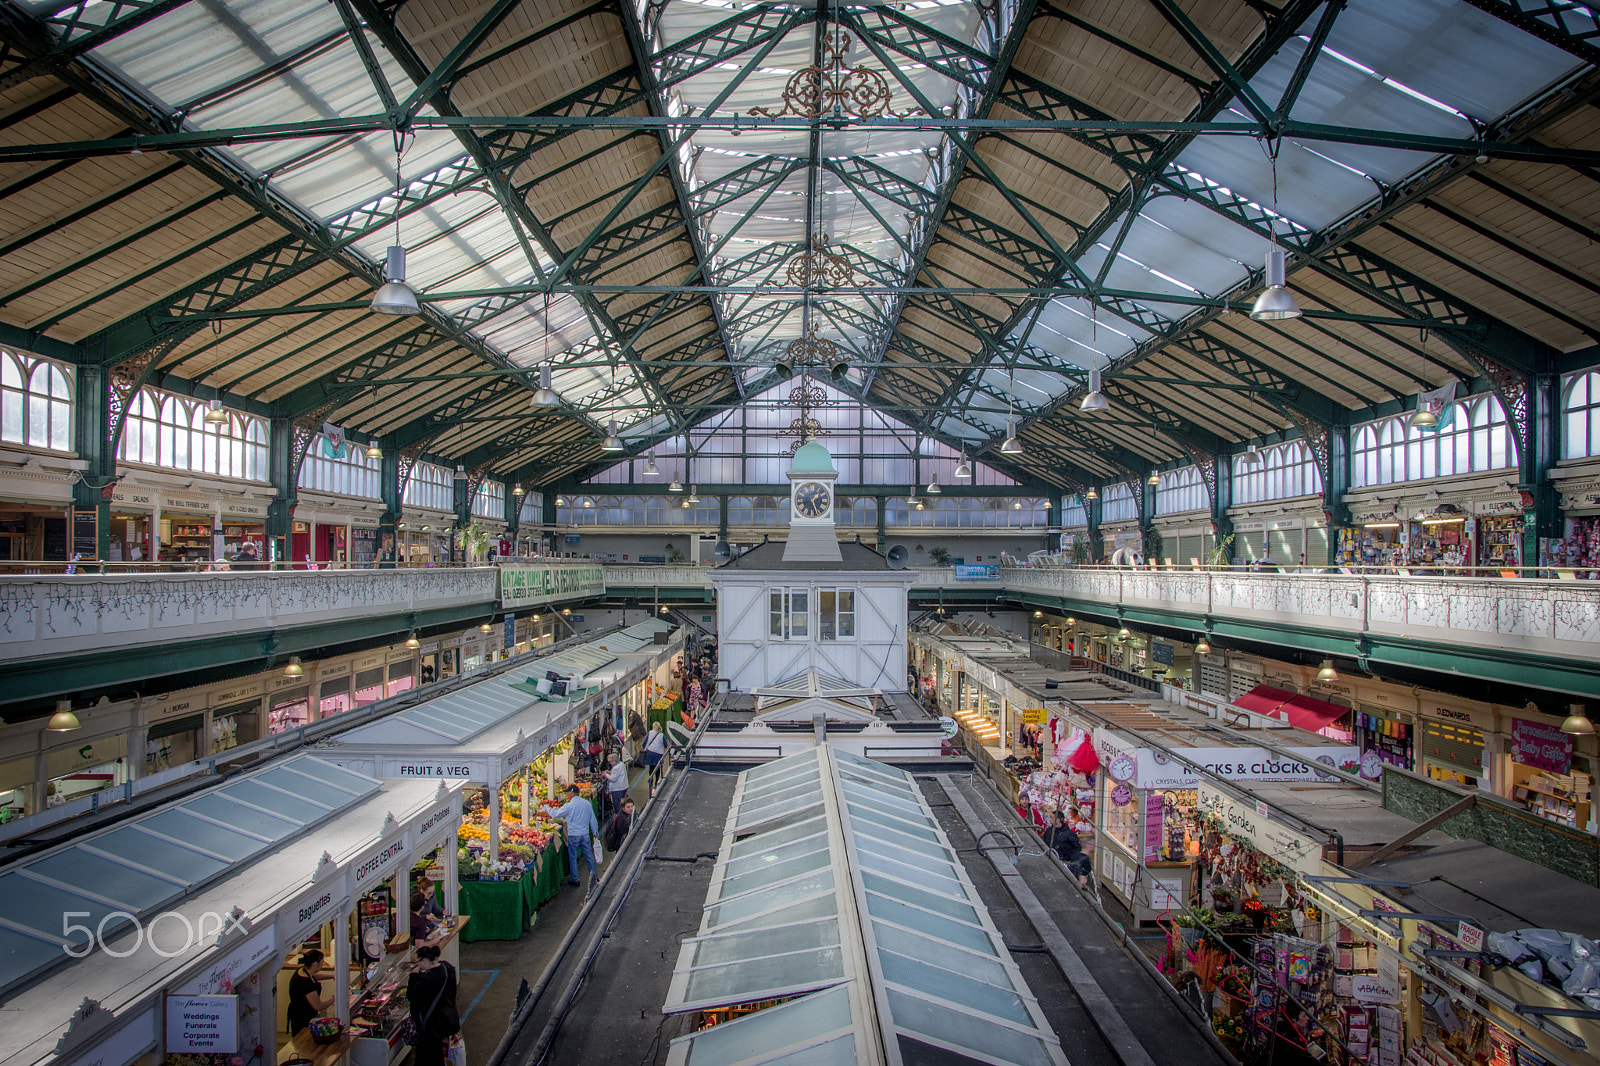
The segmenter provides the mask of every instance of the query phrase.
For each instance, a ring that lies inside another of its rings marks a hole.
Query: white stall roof
[[[670,1014],[793,996],[784,1004],[674,1040],[668,1062],[675,1065],[705,1061],[850,1063],[873,1058],[866,1043],[880,1036],[893,1049],[886,1061],[1005,1062],[1036,1066],[1066,1066],[1066,1057],[956,854],[909,773],[825,746],[741,773],[697,937],[684,940],[664,1009]]]
[[[539,696],[514,686],[525,681],[530,671],[544,668],[550,657],[530,659],[526,667],[483,679],[399,713],[390,715],[339,735],[337,742],[342,745],[412,745],[435,746],[462,743],[541,701]]]
[[[618,654],[599,646],[599,641],[569,648],[538,660],[541,669],[555,672],[560,675],[580,679],[603,668],[617,660]]]
[[[71,845],[16,864],[0,874],[0,893],[7,925],[0,929],[0,994],[32,974],[59,961],[61,950],[89,954],[128,925],[183,897],[228,870],[232,864],[251,859],[379,790],[380,782],[310,755],[301,755],[155,812],[84,838]]]
[[[832,723],[870,723],[878,720],[875,714],[848,701],[821,697],[806,697],[792,700],[777,699],[763,704],[764,709],[751,721],[770,725],[776,723],[811,723],[817,714],[823,715],[826,721]]]
[[[657,633],[671,633],[674,629],[673,624],[657,619],[648,619],[613,634],[589,643],[592,647],[620,654],[635,653],[655,644]]]

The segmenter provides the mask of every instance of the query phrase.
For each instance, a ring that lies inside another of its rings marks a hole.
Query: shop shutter
[[[1207,656],[1199,658],[1199,673],[1200,689],[1203,693],[1223,698],[1230,698],[1228,689],[1227,676],[1224,660]]]
[[[359,690],[383,685],[385,680],[383,667],[358,672],[355,677],[355,688]]]
[[[408,660],[404,661],[391,663],[388,668],[388,679],[392,681],[401,678],[408,678],[412,676],[413,670],[412,663]]]
[[[1178,537],[1178,544],[1174,559],[1176,563],[1182,566],[1189,566],[1191,559],[1203,559],[1203,539],[1199,534],[1182,536]]]
[[[1230,700],[1239,698],[1261,684],[1260,676],[1256,675],[1235,672],[1230,675],[1228,696]]]
[[[1201,537],[1201,546],[1202,552],[1200,557],[1203,564],[1209,563],[1211,555],[1215,551],[1216,543],[1216,539],[1214,535],[1210,533],[1203,533]]]
[[[1305,530],[1305,542],[1306,564],[1312,567],[1326,567],[1330,565],[1329,556],[1329,530],[1325,527],[1317,527]]]
[[[150,725],[146,740],[156,740],[198,730],[203,726],[203,713]]]
[[[1265,531],[1255,531],[1253,532],[1243,532],[1238,535],[1232,547],[1232,553],[1235,558],[1246,560],[1254,558],[1259,559],[1264,555],[1265,541]]]
[[[1482,774],[1481,755],[1484,747],[1483,734],[1472,728],[1431,721],[1425,721],[1423,731],[1422,755],[1424,763],[1436,765],[1475,777]]]
[[[1268,555],[1281,565],[1296,565],[1304,548],[1304,531],[1300,529],[1283,529],[1271,531]]]

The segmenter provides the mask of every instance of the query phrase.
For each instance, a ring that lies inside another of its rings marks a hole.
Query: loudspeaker
[[[893,545],[887,553],[887,562],[890,567],[897,570],[905,568],[909,559],[909,550],[903,545]]]

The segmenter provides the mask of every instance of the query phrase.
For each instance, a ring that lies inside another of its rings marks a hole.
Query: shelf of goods
[[[374,972],[365,989],[351,1002],[348,1035],[355,1038],[350,1047],[350,1066],[386,1066],[404,1056],[410,1049],[403,1040],[404,1024],[409,1016],[409,1007],[406,997],[406,984],[418,961],[415,951],[401,946],[374,964]],[[459,934],[463,942],[472,939],[466,932],[474,923],[463,913],[437,941],[442,948]],[[397,939],[391,945],[404,944],[404,939]]]
[[[458,851],[459,902],[461,914],[474,916],[474,923],[462,937],[463,942],[519,939],[529,927],[537,908],[558,894],[566,873],[564,839],[560,825],[538,817],[530,828],[503,819],[500,825],[501,861],[495,864],[488,859],[488,829],[482,819],[464,823],[459,832],[461,845]]]

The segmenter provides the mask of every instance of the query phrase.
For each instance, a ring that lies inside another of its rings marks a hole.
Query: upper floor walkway
[[[919,605],[985,603],[1175,629],[1210,638],[1233,637],[1353,660],[1447,671],[1577,695],[1600,697],[1600,582],[1563,579],[1239,569],[1137,569],[1128,567],[962,566],[920,568],[910,594]],[[232,638],[253,640],[270,630],[279,653],[293,651],[293,631],[425,626],[601,597],[665,604],[705,603],[713,596],[709,574],[704,567],[511,562],[496,565],[375,570],[263,571],[123,574],[0,574],[0,663],[46,662]]]

